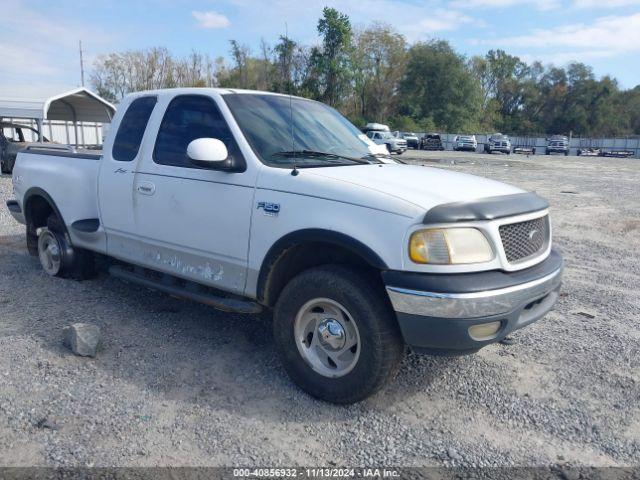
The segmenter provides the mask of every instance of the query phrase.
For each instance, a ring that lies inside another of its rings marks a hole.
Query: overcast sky
[[[561,65],[571,61],[581,61],[592,65],[598,76],[609,74],[617,78],[624,89],[640,84],[640,0],[341,0],[274,0],[270,1],[248,0],[113,0],[106,2],[71,0],[0,0],[0,96],[36,96],[76,87],[80,84],[78,40],[82,38],[87,69],[96,56],[102,53],[166,45],[174,54],[182,55],[194,50],[216,56],[229,56],[229,39],[236,39],[257,51],[261,38],[272,44],[284,33],[286,21],[290,38],[306,44],[317,43],[316,25],[324,5],[333,6],[350,16],[353,26],[364,27],[376,21],[389,23],[411,42],[436,38],[448,39],[459,52],[466,55],[483,54],[491,48],[501,48],[528,61],[534,60]]]

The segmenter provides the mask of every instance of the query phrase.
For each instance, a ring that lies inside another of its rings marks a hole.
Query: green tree
[[[636,86],[635,88],[620,93],[616,102],[623,118],[624,128],[624,132],[622,133],[629,134],[640,135],[640,86]]]
[[[448,42],[440,40],[426,43],[418,42],[408,50],[408,61],[405,74],[400,86],[402,101],[401,114],[410,116],[423,124],[433,121],[438,128],[452,132],[477,128],[481,102],[478,84],[466,65],[465,59],[454,51]]]
[[[381,24],[374,25],[356,34],[352,58],[353,76],[355,90],[354,101],[355,113],[370,121],[382,122],[396,113],[399,99],[398,91],[400,81],[404,74],[407,61],[407,51],[405,38],[387,25]]]
[[[279,42],[274,46],[275,57],[276,77],[273,86],[273,90],[283,93],[294,93],[295,89],[294,72],[294,58],[297,46],[296,42],[284,36],[279,36]]]
[[[482,123],[486,125],[491,124],[501,131],[519,131],[520,115],[527,93],[527,84],[531,74],[531,68],[517,57],[508,54],[502,50],[491,50],[483,57],[474,57],[470,63],[471,70],[478,83],[481,90],[482,108]]]
[[[321,97],[324,102],[332,106],[338,106],[341,102],[348,89],[351,75],[350,62],[350,55],[352,35],[351,25],[348,16],[339,12],[335,8],[325,7],[317,27],[318,32],[322,37],[322,51],[313,57],[314,67],[318,70],[321,89]]]

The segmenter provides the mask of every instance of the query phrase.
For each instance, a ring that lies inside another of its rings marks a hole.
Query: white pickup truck
[[[122,100],[101,154],[35,149],[19,153],[13,174],[14,198],[6,203],[13,217],[26,225],[27,247],[49,275],[86,278],[92,274],[94,257],[99,254],[110,260],[109,272],[122,279],[229,311],[252,313],[273,308],[273,336],[287,373],[308,393],[330,402],[349,403],[363,399],[381,388],[395,373],[407,345],[415,351],[438,354],[463,354],[473,352],[544,316],[557,300],[564,262],[552,246],[547,202],[535,194],[491,180],[430,167],[390,163],[370,153],[368,139],[336,111],[319,102],[275,94],[225,89],[177,89],[135,93]]]

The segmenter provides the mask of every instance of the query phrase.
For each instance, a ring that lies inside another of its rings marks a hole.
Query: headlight
[[[463,264],[487,262],[493,259],[493,251],[486,237],[480,230],[473,228],[438,228],[415,231],[410,237],[409,256],[413,262],[424,264]]]

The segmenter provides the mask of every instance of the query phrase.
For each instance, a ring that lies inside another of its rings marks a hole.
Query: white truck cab
[[[397,137],[388,131],[377,131],[369,130],[366,135],[370,139],[376,144],[386,146],[389,153],[395,153],[400,155],[407,150],[407,141],[403,138]]]
[[[95,253],[111,259],[109,272],[119,278],[229,311],[255,313],[264,309],[273,310],[274,338],[287,373],[307,392],[330,402],[351,403],[367,397],[383,386],[395,373],[407,345],[417,352],[448,354],[471,353],[542,317],[555,303],[561,283],[562,259],[552,247],[547,201],[534,194],[491,180],[435,168],[391,163],[371,153],[369,140],[335,110],[312,100],[262,92],[225,89],[174,89],[134,93],[122,100],[101,154],[36,148],[19,153],[13,174],[14,198],[6,203],[13,217],[26,225],[27,247],[49,275],[88,278],[93,274]]]

